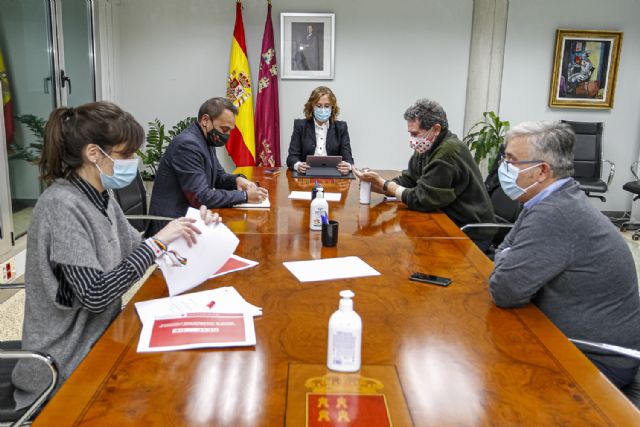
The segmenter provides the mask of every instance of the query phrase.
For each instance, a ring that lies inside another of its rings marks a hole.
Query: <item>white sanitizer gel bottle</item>
[[[320,186],[317,191],[316,198],[311,202],[310,207],[310,229],[316,231],[322,230],[322,216],[323,212],[328,218],[329,207],[327,202],[324,198],[323,190]]]
[[[339,310],[333,313],[329,321],[329,325],[327,361],[327,367],[333,371],[348,372],[355,372],[360,370],[361,364],[361,350],[362,322],[360,317],[353,309],[353,298],[355,294],[349,290],[342,290],[340,294]]]

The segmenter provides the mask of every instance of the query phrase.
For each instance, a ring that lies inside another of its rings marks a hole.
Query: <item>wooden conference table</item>
[[[289,377],[293,367],[326,364],[327,320],[337,307],[339,290],[352,289],[355,293],[355,307],[363,321],[362,365],[390,367],[402,389],[389,398],[405,403],[411,418],[395,417],[394,426],[497,425],[640,425],[640,413],[624,398],[542,313],[532,306],[507,310],[497,308],[490,299],[486,283],[493,265],[443,213],[414,213],[398,203],[383,201],[381,195],[372,195],[372,205],[359,206],[357,180],[324,181],[325,191],[342,193],[342,201],[330,203],[330,217],[339,221],[340,233],[337,248],[322,248],[319,233],[308,231],[309,202],[287,200],[291,190],[311,190],[313,179],[292,179],[289,173],[267,174],[260,168],[240,168],[241,172],[270,190],[271,210],[220,209],[224,222],[241,238],[236,254],[259,262],[259,266],[210,280],[193,291],[233,285],[246,300],[263,308],[263,316],[255,319],[257,346],[247,348],[198,350],[140,354],[136,352],[141,325],[133,304],[127,306],[36,420],[35,426],[119,426],[124,425],[183,426],[262,426],[305,425],[292,417],[306,409]],[[356,255],[380,272],[381,276],[302,284],[281,265],[285,261],[343,256]],[[161,273],[157,270],[135,296],[133,302],[167,296]],[[446,288],[412,282],[406,278],[415,270],[453,278],[453,284]]]

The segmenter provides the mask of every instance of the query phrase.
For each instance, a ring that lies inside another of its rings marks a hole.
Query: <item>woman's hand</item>
[[[337,165],[337,170],[343,175],[348,175],[351,170],[351,166],[348,162],[342,161]]]
[[[310,167],[308,163],[304,162],[302,162],[298,164],[297,168],[297,172],[301,174],[306,174],[306,172],[309,168]]]
[[[205,225],[221,223],[221,218],[218,213],[214,213],[208,210],[206,206],[202,205],[200,208],[200,215],[202,220],[204,221]]]
[[[170,243],[182,237],[185,239],[189,247],[190,247],[197,242],[196,235],[202,232],[194,225],[195,220],[190,218],[182,217],[171,221],[154,236],[162,242],[168,245]]]

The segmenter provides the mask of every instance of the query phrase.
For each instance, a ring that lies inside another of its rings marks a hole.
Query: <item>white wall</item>
[[[406,0],[398,4],[380,0],[327,0],[322,2],[279,0],[274,2],[272,14],[278,59],[282,57],[280,50],[280,12],[334,12],[336,16],[336,48],[335,79],[331,81],[307,80],[280,80],[281,151],[284,164],[294,119],[302,116],[302,108],[311,90],[318,85],[329,85],[335,92],[342,111],[340,117],[348,122],[356,165],[378,168],[404,169],[411,154],[407,141],[406,124],[402,117],[406,108],[419,97],[430,97],[440,102],[447,112],[452,130],[461,135],[463,124],[473,2],[469,0]],[[189,115],[195,115],[200,104],[211,96],[224,96],[236,2],[204,0],[117,0],[113,2],[119,35],[115,48],[117,62],[115,100],[144,124],[156,117],[170,125]],[[244,1],[245,34],[254,87],[257,77],[257,68],[266,13],[266,1]]]
[[[503,119],[510,120],[512,124],[527,120],[549,120],[604,121],[604,157],[616,163],[616,173],[605,204],[593,198],[594,205],[599,209],[613,211],[630,210],[632,196],[621,188],[623,184],[633,178],[628,167],[638,156],[640,145],[640,81],[637,74],[640,69],[640,27],[637,22],[640,17],[640,3],[636,0],[610,0],[605,3],[594,0],[510,0],[503,76],[502,95],[500,112]],[[555,45],[555,33],[557,28],[612,30],[624,32],[613,109],[604,110],[551,109],[547,106]],[[605,179],[609,169],[604,167]]]

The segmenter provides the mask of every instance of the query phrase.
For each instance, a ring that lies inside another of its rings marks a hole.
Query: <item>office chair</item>
[[[8,341],[0,343],[0,427],[30,425],[29,420],[41,407],[49,398],[56,385],[58,377],[58,370],[54,360],[48,355],[43,353],[21,350],[21,341]],[[15,365],[19,359],[33,359],[43,362],[49,369],[51,373],[51,383],[35,401],[31,406],[18,410],[15,409],[15,403],[13,395],[14,387],[11,381],[11,373]]]
[[[603,123],[599,122],[575,122],[562,120],[562,122],[571,126],[576,135],[576,141],[574,147],[574,178],[588,197],[599,198],[602,202],[606,202],[605,194],[611,184],[615,171],[615,164],[609,160],[603,159],[603,147],[602,143]],[[603,161],[610,165],[608,178],[606,184],[601,178]]]
[[[484,182],[485,186],[490,197],[494,212],[494,222],[490,223],[481,223],[467,224],[461,227],[461,230],[471,238],[475,240],[490,239],[491,241],[490,245],[482,251],[493,261],[495,250],[502,242],[512,227],[522,210],[522,205],[518,202],[511,199],[504,193],[500,185],[498,174],[499,162],[496,162]],[[505,148],[503,144],[498,151],[498,159],[503,156]]]
[[[144,219],[138,217],[142,215],[147,215],[147,207],[146,192],[141,175],[139,172],[133,182],[126,187],[117,190],[113,190],[114,197],[124,212],[125,216],[134,215],[136,219],[129,219],[130,224],[142,233],[146,228],[148,222]]]
[[[604,350],[613,353],[621,354],[627,357],[640,360],[640,351],[635,350],[613,345],[569,338],[573,343],[583,347],[591,348],[595,348],[599,350]],[[638,408],[640,409],[640,369],[639,369],[633,381],[621,389],[622,393]]]
[[[640,161],[636,161],[631,164],[630,170],[635,179],[636,180],[628,182],[623,185],[623,190],[630,192],[634,195],[633,201],[640,199],[640,179],[637,174],[638,166],[640,163]],[[639,223],[632,221],[627,221],[620,226],[620,230],[624,232],[632,227],[640,225]],[[632,240],[640,240],[640,228],[637,228],[632,236]]]

